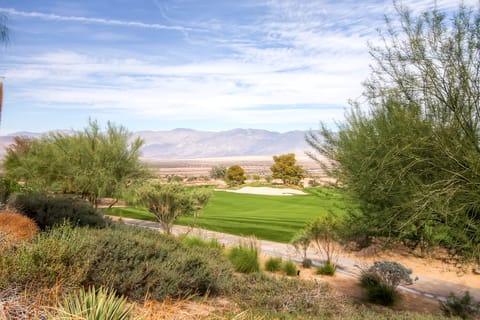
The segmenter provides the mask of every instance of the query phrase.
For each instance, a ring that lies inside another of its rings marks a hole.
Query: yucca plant
[[[126,306],[126,298],[122,296],[117,298],[115,290],[108,290],[107,288],[101,287],[97,290],[92,286],[86,292],[83,288],[73,294],[67,296],[59,306],[55,315],[51,315],[51,319],[66,319],[99,320],[122,320],[131,319],[131,315],[134,305]]]

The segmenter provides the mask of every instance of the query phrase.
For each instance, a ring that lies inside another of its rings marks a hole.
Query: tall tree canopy
[[[147,173],[146,169],[139,159],[142,140],[138,138],[130,141],[131,135],[125,128],[108,123],[105,132],[101,131],[97,122],[90,122],[88,127],[83,131],[68,135],[59,133],[51,134],[39,139],[16,138],[14,144],[8,148],[4,163],[6,175],[20,181],[34,189],[42,191],[51,190],[57,190],[62,192],[80,194],[95,205],[99,196],[116,197],[131,184],[146,177]]]
[[[369,235],[378,235],[411,240],[425,250],[435,244],[442,244],[471,257],[478,257],[480,252],[480,70],[480,8],[459,7],[456,13],[448,15],[436,9],[414,17],[406,7],[396,6],[396,16],[387,18],[387,29],[380,34],[383,40],[381,46],[371,46],[370,52],[374,60],[371,76],[365,83],[365,104],[354,103],[352,110],[346,114],[346,120],[338,125],[338,133],[323,126],[319,132],[309,132],[307,140],[319,153],[332,159],[336,164],[330,172],[360,200],[362,213],[355,224]]]

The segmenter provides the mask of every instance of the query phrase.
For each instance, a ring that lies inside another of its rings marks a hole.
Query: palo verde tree
[[[99,197],[118,197],[133,183],[144,180],[148,173],[145,167],[139,159],[142,140],[138,139],[130,141],[131,135],[125,128],[108,123],[105,132],[101,131],[97,122],[91,121],[85,130],[71,134],[54,133],[38,139],[15,138],[15,143],[8,148],[4,163],[6,176],[22,182],[31,189],[39,191],[59,191],[65,193],[72,193],[80,195],[96,206]]]
[[[290,153],[277,156],[273,156],[274,164],[269,168],[272,172],[272,177],[275,179],[281,179],[284,184],[289,184],[298,185],[305,176],[305,172],[302,166],[296,165],[295,153]]]
[[[335,165],[330,172],[359,199],[362,212],[353,225],[368,235],[386,236],[409,241],[425,250],[436,244],[443,245],[467,257],[480,257],[480,138],[480,7],[471,8],[461,5],[456,13],[449,15],[437,9],[415,16],[405,7],[396,6],[396,16],[387,18],[387,28],[380,34],[384,43],[379,46],[371,46],[370,52],[374,60],[371,77],[365,82],[364,103],[354,103],[352,110],[347,113],[345,121],[338,125],[338,132],[334,132],[323,126],[319,132],[309,132],[306,140],[319,153],[333,160]]]
[[[172,226],[177,218],[182,215],[197,215],[199,211],[205,207],[211,196],[212,192],[208,189],[186,189],[182,184],[174,183],[162,184],[158,182],[150,182],[145,184],[136,191],[138,203],[146,207],[156,217],[163,229],[167,234],[171,233]]]

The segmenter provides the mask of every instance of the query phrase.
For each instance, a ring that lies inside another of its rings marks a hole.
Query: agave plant
[[[107,288],[101,287],[97,290],[92,286],[86,292],[83,288],[76,292],[66,297],[56,311],[57,311],[55,315],[51,315],[51,319],[106,320],[125,320],[131,318],[131,312],[134,306],[133,304],[127,307],[125,306],[126,302],[126,298],[122,296],[117,298],[115,290],[108,290]]]

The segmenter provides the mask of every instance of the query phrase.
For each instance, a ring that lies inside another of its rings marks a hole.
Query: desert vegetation
[[[69,135],[54,133],[38,139],[17,138],[7,151],[0,187],[2,206],[9,208],[0,213],[0,318],[132,319],[164,316],[149,312],[148,305],[191,301],[199,304],[218,303],[204,318],[239,319],[442,319],[440,312],[465,319],[478,317],[480,306],[467,291],[463,296],[450,295],[433,314],[416,314],[370,305],[398,306],[401,296],[398,287],[413,284],[412,271],[396,261],[376,261],[362,269],[358,281],[365,293],[356,300],[338,293],[327,282],[336,280],[340,246],[349,241],[360,247],[374,240],[382,245],[401,244],[426,255],[435,248],[444,248],[460,262],[480,261],[480,219],[478,197],[480,149],[478,103],[480,20],[477,14],[462,5],[450,23],[436,10],[414,17],[406,8],[397,6],[398,21],[387,20],[387,32],[383,34],[383,46],[370,48],[375,62],[373,73],[365,85],[366,108],[356,102],[336,133],[324,126],[319,132],[312,131],[306,138],[315,151],[311,157],[327,156],[334,163],[324,167],[337,182],[337,188],[305,188],[306,194],[282,196],[243,194],[182,185],[184,178],[172,174],[166,182],[156,178],[140,160],[141,140],[133,138],[125,128],[108,123],[104,132],[96,121],[91,121],[85,130]],[[263,264],[258,243],[253,238],[225,247],[218,241],[170,234],[174,224],[193,225],[212,230],[292,244],[302,255],[301,265],[288,258],[268,257]],[[296,162],[294,154],[273,156],[272,178],[300,189],[300,183],[307,173]],[[210,174],[213,179],[224,179],[234,190],[246,182],[245,170],[239,165],[213,167]],[[130,226],[106,218],[102,213],[160,222],[163,232]],[[307,254],[312,247],[323,256],[324,261],[312,261]],[[98,209],[99,199],[111,197],[110,208]],[[273,186],[258,177],[253,177],[254,184]],[[112,208],[119,199],[125,200],[129,206]],[[0,40],[5,40],[5,29],[0,18]],[[301,272],[310,272],[311,278],[300,279]]]

